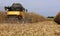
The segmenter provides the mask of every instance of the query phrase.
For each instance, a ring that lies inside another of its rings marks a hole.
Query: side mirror
[[[8,10],[9,8],[10,7],[5,7],[5,10]]]

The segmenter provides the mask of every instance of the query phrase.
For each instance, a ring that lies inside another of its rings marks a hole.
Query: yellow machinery
[[[12,6],[8,7],[10,6],[7,7],[6,5],[5,10],[7,10],[7,17],[18,17],[16,18],[20,19],[24,18],[25,14],[24,16],[25,12],[25,8],[19,3],[13,3]]]

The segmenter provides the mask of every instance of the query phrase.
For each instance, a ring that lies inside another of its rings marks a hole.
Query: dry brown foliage
[[[59,24],[60,24],[60,12],[59,12],[54,19],[55,22]]]
[[[39,15],[35,13],[27,13],[26,17],[28,18],[26,19],[30,19],[31,22],[41,22],[46,20],[47,19],[43,16]]]
[[[0,20],[4,20],[6,15],[5,16],[5,12],[0,12]]]

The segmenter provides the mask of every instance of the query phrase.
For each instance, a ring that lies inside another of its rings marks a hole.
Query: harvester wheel
[[[19,16],[18,19],[19,22],[24,23],[25,23],[25,19],[21,16]]]
[[[20,20],[22,19],[22,16],[19,16],[17,17],[19,21]]]

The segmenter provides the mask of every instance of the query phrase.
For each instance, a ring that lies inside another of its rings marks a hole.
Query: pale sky
[[[45,16],[55,16],[58,12],[59,10],[60,12],[60,0],[0,0],[0,10],[4,10],[4,6],[11,6],[13,2],[14,3],[21,3],[24,7],[30,11],[33,11],[38,14]]]

